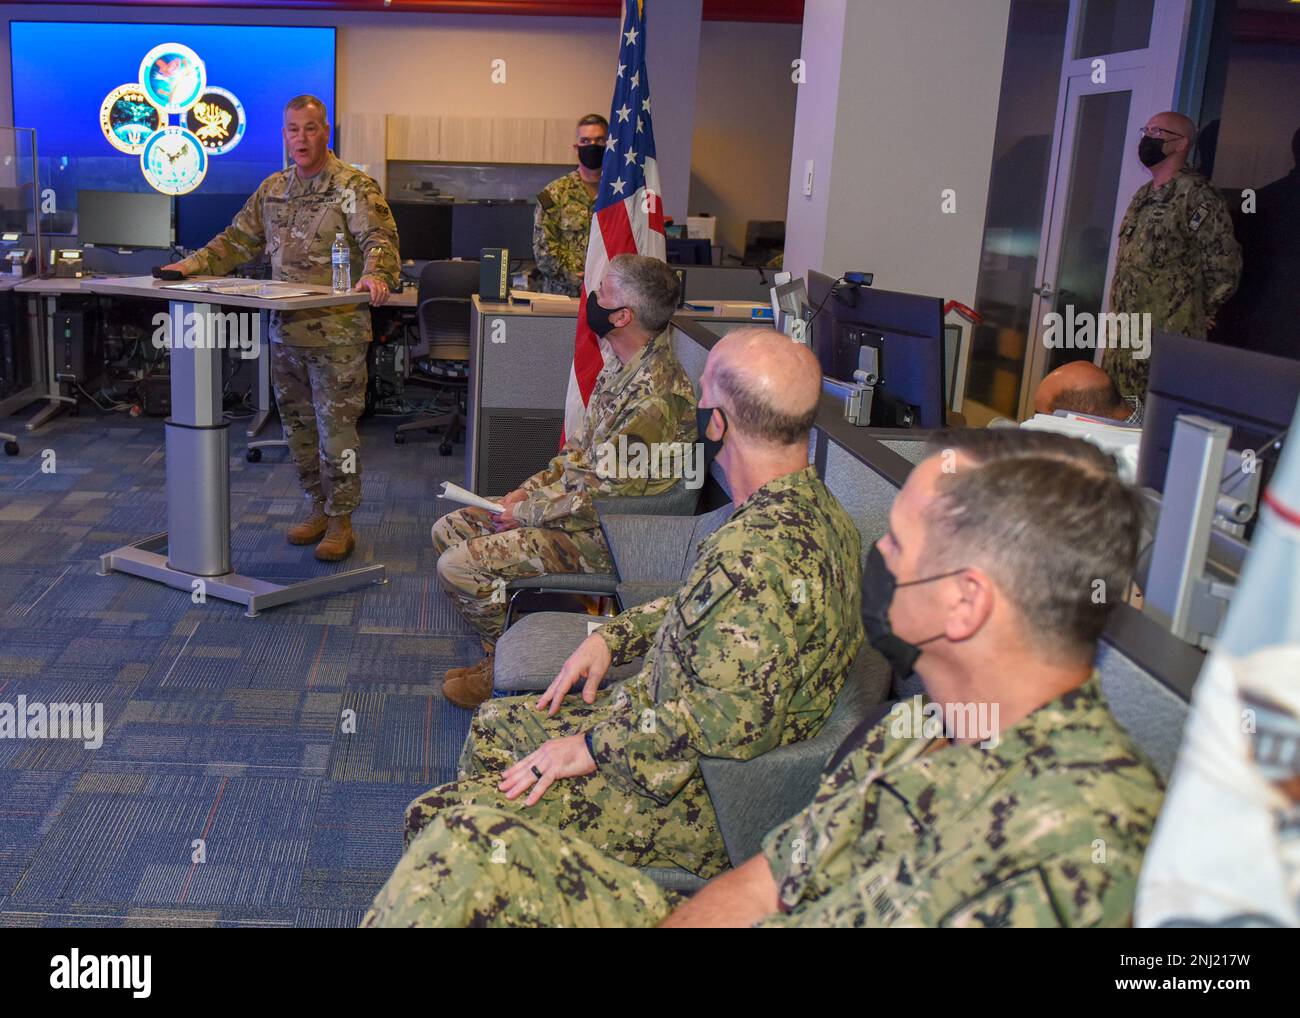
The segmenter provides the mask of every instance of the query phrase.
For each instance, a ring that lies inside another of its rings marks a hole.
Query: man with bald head
[[[1187,167],[1196,125],[1187,117],[1174,111],[1153,115],[1143,129],[1136,155],[1153,177],[1136,192],[1122,221],[1111,293],[1110,312],[1126,314],[1151,314],[1151,328],[1204,339],[1218,309],[1235,292],[1241,271],[1241,253],[1224,200],[1204,177]],[[1107,346],[1101,363],[1123,396],[1144,399],[1149,375],[1149,357],[1133,355],[1150,347]]]
[[[1122,397],[1107,373],[1090,361],[1074,361],[1065,364],[1046,375],[1039,384],[1034,396],[1035,413],[1049,415],[1061,410],[1109,419],[1131,427],[1141,427],[1144,417],[1143,403],[1135,397]]]
[[[694,567],[677,593],[622,612],[579,645],[543,695],[492,700],[476,714],[461,760],[462,778],[419,799],[407,810],[407,854],[367,915],[367,925],[444,923],[450,897],[482,890],[460,884],[454,858],[492,843],[491,834],[434,823],[441,814],[468,805],[491,807],[581,842],[629,866],[676,866],[709,878],[729,865],[714,810],[697,764],[702,757],[744,760],[817,734],[827,719],[861,644],[861,542],[857,528],[808,463],[808,442],[820,391],[820,367],[810,350],[769,329],[745,328],[728,334],[712,348],[701,379],[699,428],[707,459],[716,455],[736,507],[728,521],[701,544]],[[599,690],[611,666],[645,657],[637,675]],[[552,881],[563,860],[556,858],[552,872],[536,871],[537,879]],[[580,683],[581,696],[565,696]]]

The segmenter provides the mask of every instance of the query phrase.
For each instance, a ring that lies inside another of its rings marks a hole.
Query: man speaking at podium
[[[189,275],[224,275],[266,252],[275,279],[315,285],[331,285],[331,246],[339,234],[347,240],[351,265],[361,267],[355,291],[368,290],[372,306],[384,304],[398,280],[400,262],[395,221],[375,179],[339,160],[328,148],[330,129],[324,104],[314,96],[300,94],[285,106],[282,136],[294,166],[271,175],[259,186],[229,227],[200,250],[167,267]],[[361,498],[359,444],[356,423],[364,406],[367,377],[366,354],[372,335],[369,309],[363,305],[271,313],[270,322],[272,381],[285,436],[310,508],[306,518],[288,529],[288,540],[295,545],[316,544],[315,557],[323,562],[345,559],[356,545],[350,519]]]

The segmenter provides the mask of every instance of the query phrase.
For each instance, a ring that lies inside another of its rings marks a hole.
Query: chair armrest
[[[561,593],[599,597],[617,597],[618,579],[613,574],[576,573],[572,574],[546,574],[536,577],[516,579],[508,582],[505,589],[508,594],[507,607],[504,630],[508,630],[515,622],[515,605],[519,596],[527,592],[544,593]]]
[[[510,593],[526,590],[552,592],[567,592],[597,596],[611,596],[617,593],[618,577],[608,573],[557,573],[513,580],[506,583],[506,591]]]

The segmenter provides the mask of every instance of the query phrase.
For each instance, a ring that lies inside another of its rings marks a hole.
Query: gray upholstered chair
[[[672,490],[664,495],[596,500],[596,506],[616,570],[611,573],[550,574],[506,584],[508,599],[505,625],[507,632],[514,623],[518,598],[529,593],[564,593],[614,597],[621,610],[676,590],[689,571],[700,542],[725,522],[733,510],[731,503],[699,516],[662,513],[634,514],[612,511],[631,505],[641,510],[643,501],[658,500],[657,507],[686,505]],[[684,489],[694,499],[699,494],[692,489]]]
[[[816,789],[821,768],[847,734],[873,713],[884,714],[880,705],[890,691],[890,673],[886,661],[864,644],[851,667],[843,689],[823,730],[810,740],[778,748],[749,761],[702,759],[700,768],[718,817],[730,861],[736,866],[755,853],[768,830],[807,805]],[[617,596],[624,609],[678,590],[695,560],[700,543],[730,516],[731,505],[694,518],[607,515],[602,521],[619,576],[606,591]],[[578,613],[541,612],[527,615],[505,632],[497,644],[494,671],[494,696],[517,695],[544,690],[572,651],[602,620]],[[704,882],[684,870],[651,867],[646,872],[663,887],[689,892]],[[607,682],[629,678],[641,668],[641,658],[612,669]]]

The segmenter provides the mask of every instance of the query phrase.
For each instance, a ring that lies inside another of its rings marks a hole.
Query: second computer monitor
[[[169,248],[172,242],[172,200],[169,196],[154,192],[147,193],[79,190],[77,194],[77,231],[79,244],[125,248]]]
[[[825,376],[851,383],[864,345],[877,350],[879,377],[873,404],[872,422],[874,426],[938,429],[946,422],[942,320],[944,303],[940,298],[882,290],[840,282],[824,273],[808,272],[808,305],[818,310],[812,324],[811,340]]]
[[[1149,350],[1151,364],[1137,474],[1137,485],[1163,491],[1176,418],[1180,415],[1198,415],[1233,428],[1230,450],[1265,450],[1259,454],[1260,483],[1266,486],[1276,454],[1268,444],[1290,428],[1300,397],[1300,361],[1156,331]]]
[[[390,205],[396,224],[399,237],[400,254],[403,260],[425,261],[444,260],[452,257],[452,226],[454,205],[450,202],[418,201],[392,201]]]
[[[533,260],[533,228],[534,206],[526,201],[490,202],[471,201],[455,204],[452,219],[451,257],[466,259],[478,259],[483,248],[507,248],[512,261]]]

